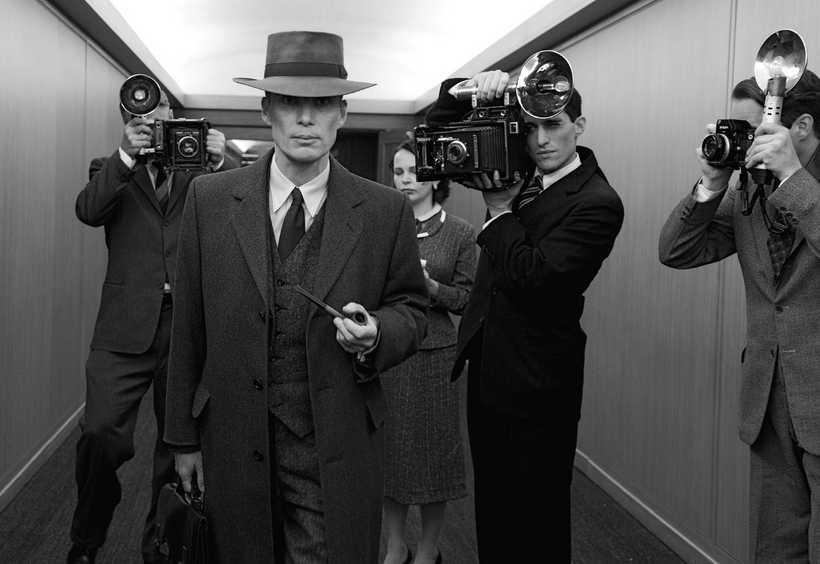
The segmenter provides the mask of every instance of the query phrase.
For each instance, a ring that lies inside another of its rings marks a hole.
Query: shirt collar
[[[572,159],[568,164],[561,168],[548,174],[542,174],[540,170],[536,166],[536,176],[541,176],[543,189],[547,188],[565,176],[571,173],[581,165],[581,161],[577,151]]]
[[[329,159],[327,165],[321,173],[313,179],[298,187],[303,197],[305,205],[311,216],[315,216],[325,199],[329,177]],[[290,195],[295,185],[279,170],[275,158],[271,158],[270,193],[271,211],[274,212],[282,206]]]
[[[437,214],[441,210],[441,206],[439,203],[435,203],[430,211],[422,216],[416,218],[419,222],[423,222],[431,218]]]

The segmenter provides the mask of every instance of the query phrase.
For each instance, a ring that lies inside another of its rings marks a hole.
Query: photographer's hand
[[[141,148],[150,148],[152,135],[151,121],[142,117],[135,117],[125,125],[123,138],[121,144],[121,148],[131,159],[135,158]]]
[[[696,148],[696,155],[699,161],[703,176],[701,182],[704,188],[712,192],[719,192],[727,187],[733,171],[731,168],[720,168],[711,166],[705,156],[700,145]],[[707,132],[714,135],[716,127],[715,124],[707,124]]]
[[[510,79],[509,74],[499,70],[480,72],[463,84],[463,87],[477,86],[477,90],[476,94],[480,102],[485,103],[495,99],[502,98]]]
[[[224,134],[218,130],[214,129],[209,129],[206,139],[206,150],[209,155],[209,159],[216,169],[221,164],[224,158],[224,152],[226,143],[226,139]]]
[[[505,187],[501,181],[499,173],[495,170],[492,181],[485,172],[480,175],[473,174],[473,184],[478,187],[483,187],[482,195],[491,217],[495,217],[503,213],[512,212],[512,203],[519,193],[523,184],[523,180],[516,171],[515,176],[515,183],[507,186],[502,190],[487,190],[493,188],[500,188]]]
[[[781,182],[800,169],[802,165],[796,152],[789,129],[780,125],[769,123],[762,123],[755,132],[755,139],[747,153],[746,168],[751,169],[762,162]]]

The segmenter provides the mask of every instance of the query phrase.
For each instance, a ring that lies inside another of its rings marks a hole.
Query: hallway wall
[[[705,124],[728,116],[731,88],[752,73],[759,45],[772,33],[783,28],[795,29],[807,42],[809,67],[819,71],[820,41],[808,23],[820,19],[820,4],[809,0],[784,0],[775,11],[763,0],[661,0],[638,3],[626,12],[559,48],[573,65],[589,123],[580,142],[594,149],[604,171],[625,202],[626,222],[612,255],[589,291],[583,324],[589,335],[584,408],[579,441],[579,466],[642,519],[668,544],[693,562],[748,562],[748,449],[737,437],[737,402],[740,378],[740,357],[745,335],[744,287],[736,258],[690,271],[675,271],[658,262],[658,234],[669,213],[701,175],[694,152],[706,133]]]
[[[0,158],[0,391],[0,511],[72,428],[85,395],[84,365],[96,313],[106,260],[103,232],[80,224],[74,213],[74,200],[87,181],[87,167],[92,157],[110,153],[120,142],[121,121],[115,104],[124,73],[47,6],[32,0],[4,0],[1,12],[5,23],[0,40]]]

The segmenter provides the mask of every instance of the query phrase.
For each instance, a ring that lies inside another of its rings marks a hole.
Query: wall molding
[[[74,429],[84,411],[85,403],[82,403],[78,409],[48,438],[5,486],[0,491],[0,512],[2,512],[36,473],[49,459]]]
[[[730,556],[716,560],[696,544],[690,537],[690,533],[682,530],[635,493],[635,488],[628,487],[619,481],[580,450],[576,450],[575,466],[616,501],[622,507],[626,510],[663,543],[689,564],[741,564],[738,560]]]

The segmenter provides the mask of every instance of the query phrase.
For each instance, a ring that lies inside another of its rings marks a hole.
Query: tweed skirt
[[[385,495],[403,504],[414,505],[452,500],[467,496],[464,456],[460,424],[458,384],[450,382],[449,376],[455,357],[455,346],[436,349],[421,350],[405,362],[383,374],[381,378],[387,401],[385,468]]]

